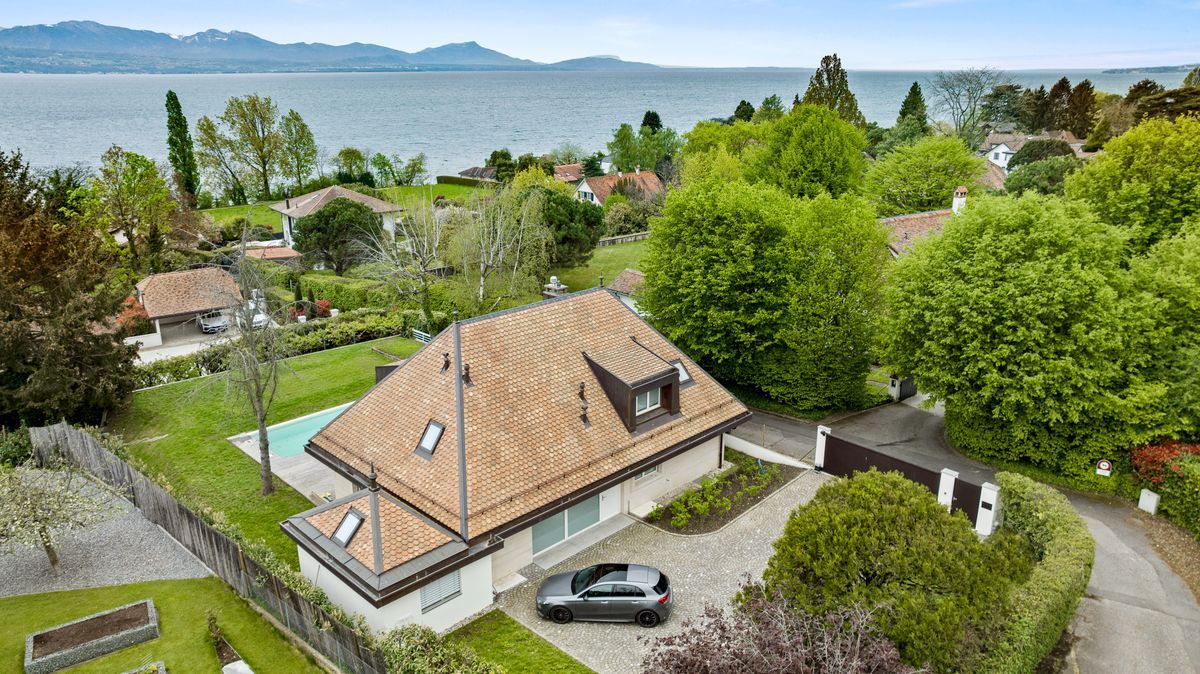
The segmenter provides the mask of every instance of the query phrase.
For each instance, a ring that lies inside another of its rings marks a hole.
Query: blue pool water
[[[305,417],[277,425],[268,429],[268,440],[271,453],[281,457],[287,457],[302,454],[307,441],[350,405],[346,404]]]

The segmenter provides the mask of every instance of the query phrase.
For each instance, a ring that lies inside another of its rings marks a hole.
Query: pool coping
[[[353,405],[355,401],[342,404],[276,423],[266,428],[268,434],[275,429],[309,419],[336,410],[343,411]],[[252,440],[257,444],[257,428],[249,431],[238,433],[225,439],[246,451],[237,443],[241,441]],[[274,459],[287,459],[304,454],[303,449],[300,453],[288,456],[280,455],[272,451],[271,454]],[[253,454],[257,460],[257,450]]]
[[[326,502],[321,496],[325,495],[337,496],[339,479],[344,482],[334,471],[304,451],[290,456],[282,456],[271,450],[270,455],[271,471],[279,479],[293,488],[314,504],[320,505]],[[261,458],[258,446],[257,429],[227,437],[229,442],[254,461],[261,464]],[[334,411],[341,411],[353,404],[352,401],[271,425],[267,429],[269,433],[273,429]]]

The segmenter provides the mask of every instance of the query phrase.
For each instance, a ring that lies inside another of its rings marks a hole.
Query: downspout
[[[460,524],[460,534],[464,542],[469,544],[467,497],[466,465],[465,421],[460,325],[456,313],[453,328],[456,373],[455,380],[458,457]]]

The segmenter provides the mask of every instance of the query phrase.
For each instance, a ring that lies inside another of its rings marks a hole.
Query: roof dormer
[[[640,425],[652,420],[679,413],[680,370],[675,364],[656,355],[631,336],[628,343],[616,348],[598,352],[584,352],[583,356],[628,431],[635,432]]]

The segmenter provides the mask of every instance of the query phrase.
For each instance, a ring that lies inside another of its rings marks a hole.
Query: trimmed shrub
[[[32,455],[32,445],[30,436],[27,428],[23,426],[10,430],[0,427],[0,465],[17,466],[25,463]]]
[[[1200,455],[1192,454],[1185,454],[1176,459],[1168,465],[1160,488],[1161,500],[1159,511],[1162,515],[1191,531],[1200,540]]]
[[[1001,492],[1003,530],[1011,531],[1027,539],[1032,547],[1036,561],[1028,579],[1012,589],[999,639],[989,650],[984,664],[978,671],[1001,672],[1032,672],[1055,646],[1077,610],[1089,581],[1094,558],[1095,543],[1084,522],[1061,493],[1022,475],[1002,472],[996,476]]]
[[[301,282],[305,290],[316,298],[329,301],[333,307],[343,311],[349,311],[365,308],[374,308],[385,309],[396,305],[400,300],[393,290],[380,281],[365,279],[358,279],[319,274],[307,274],[302,277]]]
[[[423,625],[410,624],[387,631],[380,639],[378,645],[385,657],[389,674],[503,674],[504,668],[479,656],[467,645],[449,640]]]

